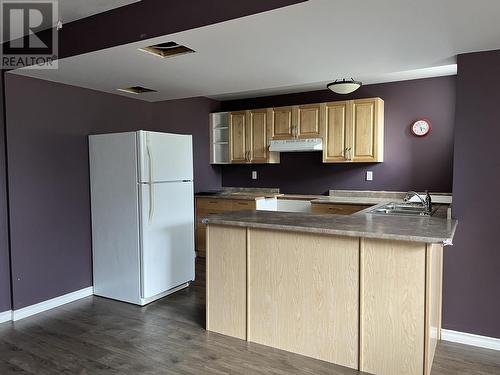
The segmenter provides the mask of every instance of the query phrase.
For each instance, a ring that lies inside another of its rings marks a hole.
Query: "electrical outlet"
[[[257,171],[252,171],[252,178],[253,180],[257,180]]]
[[[366,174],[366,181],[373,181],[373,171],[367,171]]]

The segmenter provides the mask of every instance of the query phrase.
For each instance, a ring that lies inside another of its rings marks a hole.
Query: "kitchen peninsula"
[[[457,224],[455,220],[441,218],[373,215],[365,210],[351,215],[313,214],[260,211],[242,211],[209,216],[203,220],[207,226],[207,330],[212,331],[323,360],[374,374],[391,375],[429,375],[437,342],[440,336],[443,245],[451,243]]]

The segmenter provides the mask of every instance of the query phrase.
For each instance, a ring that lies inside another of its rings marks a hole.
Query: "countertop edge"
[[[294,232],[309,233],[355,237],[378,239],[395,240],[411,242],[429,243],[434,244],[438,243],[443,244],[448,244],[452,242],[458,222],[456,219],[452,229],[451,237],[445,238],[413,236],[408,236],[386,233],[375,233],[352,230],[346,231],[347,230],[329,229],[287,225],[281,225],[230,220],[203,218],[202,223],[207,224],[252,228],[278,230]]]

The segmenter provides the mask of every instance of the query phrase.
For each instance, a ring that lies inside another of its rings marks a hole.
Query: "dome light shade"
[[[351,78],[350,80],[342,79],[344,80],[337,80],[327,85],[327,88],[334,92],[338,94],[349,94],[357,90],[362,86],[362,82],[356,81],[355,80]]]

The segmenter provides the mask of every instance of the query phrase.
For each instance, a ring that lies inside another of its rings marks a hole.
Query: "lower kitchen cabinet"
[[[200,221],[201,219],[209,215],[218,214],[230,211],[249,210],[253,210],[257,208],[257,204],[255,200],[215,198],[196,197],[196,213],[195,244],[196,256],[204,258],[206,255],[206,225]]]

